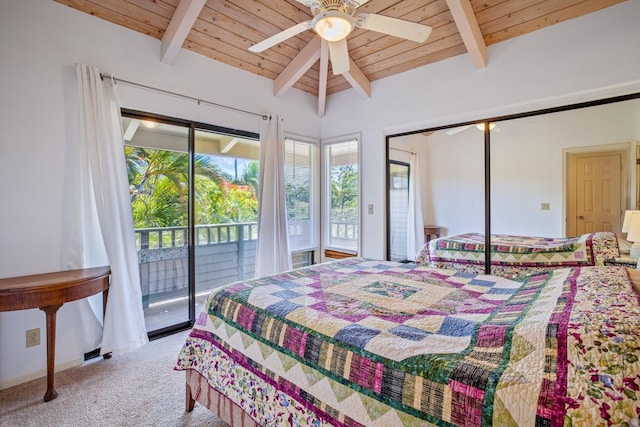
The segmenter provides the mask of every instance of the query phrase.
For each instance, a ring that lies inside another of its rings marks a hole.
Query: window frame
[[[307,252],[312,252],[312,263],[321,258],[318,255],[320,251],[322,238],[321,229],[321,208],[322,200],[321,196],[322,192],[321,185],[321,168],[322,148],[320,140],[293,133],[284,132],[285,145],[288,140],[312,145],[316,148],[312,160],[313,168],[311,186],[311,190],[309,196],[310,203],[313,203],[310,210],[311,220],[315,235],[315,246],[307,249],[303,249],[291,252],[292,257],[296,254]]]
[[[323,254],[328,250],[352,254],[357,255],[361,254],[362,237],[362,172],[361,133],[353,133],[321,140],[321,183],[320,187],[321,193],[321,249]],[[329,170],[330,165],[329,158],[328,149],[333,145],[350,142],[356,142],[357,176],[358,181],[357,190],[357,218],[358,236],[355,249],[332,244],[330,236],[331,228],[331,174]]]

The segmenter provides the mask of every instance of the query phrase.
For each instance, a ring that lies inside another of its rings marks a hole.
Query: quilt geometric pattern
[[[224,303],[214,304],[214,313],[229,317],[239,304],[247,303],[252,309],[240,307],[238,312],[239,324],[249,327],[254,315],[286,319],[310,329],[318,327],[323,334],[357,348],[374,352],[383,357],[398,361],[427,352],[457,353],[468,346],[474,329],[520,288],[522,283],[496,277],[489,277],[450,272],[437,272],[407,264],[393,264],[392,268],[384,262],[374,261],[340,265],[339,270],[320,266],[313,272],[294,272],[258,280],[251,283],[239,283],[228,288],[218,296]],[[391,338],[395,343],[394,347],[387,344]]]
[[[243,407],[250,403],[249,414],[267,425],[291,423],[302,425],[386,426],[453,425],[457,426],[551,424],[553,420],[562,420],[567,410],[566,389],[569,362],[565,346],[571,313],[581,275],[581,269],[564,269],[533,276],[519,282],[497,277],[432,269],[417,265],[358,259],[350,259],[301,269],[279,275],[234,284],[212,294],[182,350],[176,369],[196,369],[211,385]],[[298,402],[281,409],[268,410],[276,401]],[[629,288],[624,275],[617,275],[618,286]],[[271,396],[262,402],[253,396],[261,395]],[[639,332],[635,332],[636,343],[640,344]],[[620,378],[622,384],[633,380]]]

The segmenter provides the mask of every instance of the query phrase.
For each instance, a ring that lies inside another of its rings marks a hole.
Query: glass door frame
[[[188,271],[188,320],[148,332],[148,339],[157,339],[181,331],[190,329],[194,325],[197,313],[195,312],[196,302],[196,264],[195,249],[196,241],[195,228],[196,224],[195,197],[195,158],[196,154],[195,147],[195,136],[196,130],[201,130],[255,139],[259,139],[259,134],[251,132],[218,126],[209,124],[130,109],[121,108],[121,116],[142,120],[151,120],[161,123],[189,128],[188,137],[188,208],[187,241]]]

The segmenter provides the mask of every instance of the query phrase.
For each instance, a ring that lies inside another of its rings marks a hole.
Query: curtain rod
[[[198,105],[202,103],[217,107],[223,108],[235,111],[260,117],[264,120],[270,119],[268,115],[253,112],[217,103],[170,91],[146,85],[126,80],[107,74],[100,73],[102,79],[106,78],[111,79],[117,83],[118,82],[166,94],[198,102]]]
[[[410,154],[417,154],[413,151],[409,151],[393,147],[390,147],[391,150],[394,150],[404,152]]]

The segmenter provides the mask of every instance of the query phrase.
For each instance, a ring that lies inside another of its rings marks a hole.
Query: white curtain
[[[142,306],[137,255],[134,239],[128,180],[124,152],[119,103],[115,91],[114,82],[108,79],[102,80],[98,68],[76,63],[76,72],[78,88],[78,137],[76,186],[73,218],[67,264],[70,269],[109,265],[111,269],[111,278],[102,336],[101,353],[122,353],[136,349],[148,342]],[[92,305],[97,320],[101,322],[101,307],[97,307],[94,300]],[[95,319],[82,319],[91,323]],[[85,340],[85,345],[89,345],[89,340]]]
[[[282,129],[282,119],[277,116],[261,120],[260,131],[260,181],[258,197],[259,206],[258,221],[258,235],[255,276],[260,277],[286,271],[292,269],[287,222],[284,174],[285,160],[284,139]]]
[[[416,153],[411,153],[410,158],[409,195],[407,226],[407,259],[414,261],[416,256],[424,244],[424,223],[422,209],[422,203],[420,183],[420,171],[418,157]]]

